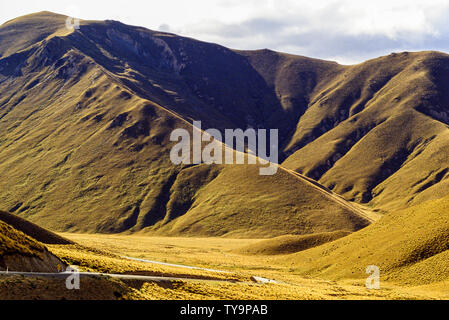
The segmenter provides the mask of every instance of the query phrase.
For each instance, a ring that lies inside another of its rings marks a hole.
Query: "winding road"
[[[194,282],[226,282],[233,283],[240,282],[235,280],[221,279],[205,279],[183,278],[169,277],[147,276],[132,275],[114,274],[98,273],[80,272],[76,273],[81,277],[107,277],[124,280],[137,280],[147,282],[171,282],[175,281]],[[50,273],[21,272],[8,272],[4,271],[0,272],[0,276],[20,276],[37,278],[39,277],[48,278],[52,278],[65,279],[70,276],[74,274],[70,272]]]
[[[321,185],[317,182],[311,179],[292,170],[287,169],[279,165],[279,168],[285,172],[294,176],[308,184],[320,192],[324,195],[333,200],[339,204],[353,212],[366,219],[371,223],[373,223],[381,218],[381,215],[364,208],[364,209],[346,200],[341,196],[335,193]]]
[[[160,283],[165,282],[181,281],[188,282],[216,282],[239,283],[245,283],[234,279],[205,279],[181,277],[146,276],[135,275],[117,274],[98,273],[88,272],[78,272],[77,274],[81,277],[107,277],[124,280],[136,280],[146,282],[156,282]],[[22,272],[14,272],[5,271],[0,272],[0,276],[16,276],[33,277],[54,278],[65,279],[75,273],[70,272],[50,273]],[[129,257],[123,257],[121,258],[145,263],[176,267],[194,270],[198,270],[211,272],[232,274],[230,273],[232,272],[198,267],[173,264]],[[250,278],[254,283],[264,284],[278,284],[277,281],[255,276]],[[76,270],[78,266],[71,266]]]
[[[198,267],[194,267],[190,266],[173,264],[155,261],[148,260],[123,256],[122,257],[122,258],[135,261],[152,264],[167,266],[174,267],[184,268],[194,270],[198,270],[211,272],[220,273],[232,273],[228,271],[227,271],[211,269]]]

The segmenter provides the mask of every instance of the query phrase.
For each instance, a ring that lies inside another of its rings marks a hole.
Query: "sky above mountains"
[[[374,1],[336,0],[230,0],[186,1],[180,0],[150,1],[132,0],[123,1],[57,0],[16,0],[0,2],[0,24],[24,14],[45,10],[81,18],[102,20],[109,19],[118,20],[128,24],[143,26],[155,30],[166,31],[221,44],[234,49],[257,49],[268,48],[274,50],[337,61],[344,64],[352,64],[382,55],[400,51],[435,50],[449,52],[449,25],[444,21],[449,13],[449,1],[443,0],[424,1],[420,0],[378,0]]]

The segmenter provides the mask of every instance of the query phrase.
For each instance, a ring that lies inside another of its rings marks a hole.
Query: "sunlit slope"
[[[58,272],[63,268],[65,264],[61,262],[58,258],[48,252],[45,246],[3,222],[0,221],[0,270],[32,272]],[[58,263],[60,268],[58,271]]]
[[[44,251],[44,246],[36,241],[33,241],[32,239],[3,222],[0,222],[0,226],[1,232],[0,234],[2,239],[1,244],[1,255],[16,254],[14,253],[21,254],[32,256],[37,256]]]
[[[72,31],[66,28],[66,16],[56,14],[49,12],[39,12],[41,13],[27,15],[19,18],[11,20],[0,26],[0,57],[5,57],[14,54],[20,55],[20,52],[41,41],[44,41],[54,36],[68,34]]]
[[[448,156],[449,148],[447,79],[449,75],[449,58],[446,54],[431,52],[397,54],[375,59],[356,66],[347,67],[343,72],[316,91],[308,109],[298,123],[298,127],[288,148],[290,152],[298,150],[284,162],[284,166],[307,175],[349,199],[369,204],[374,207],[387,210],[397,208],[401,208],[444,196],[448,190],[447,172],[449,167]]]
[[[345,231],[335,231],[337,232],[318,233],[307,235],[287,235],[265,240],[247,245],[234,250],[232,252],[248,255],[282,255],[295,253],[309,249],[347,236],[352,233]]]
[[[190,114],[201,116],[221,125],[234,121],[210,106],[202,111],[193,107],[192,89],[187,87],[201,74],[212,72],[209,68],[197,74],[193,66],[184,68],[167,45],[173,37],[192,53],[204,50],[221,53],[237,63],[247,60],[230,50],[214,45],[124,25],[116,22],[97,22],[81,21],[81,28],[65,35],[52,35],[27,46],[18,57],[5,57],[0,59],[0,186],[0,202],[11,212],[56,231],[88,232],[136,232],[142,230],[171,234],[234,235],[268,236],[289,233],[299,234],[319,231],[356,230],[369,224],[357,211],[327,196],[291,173],[281,172],[270,178],[259,177],[258,167],[222,167],[190,168],[173,165],[169,158],[171,148],[170,135],[174,129],[183,128],[192,131]],[[15,24],[18,28],[30,21],[28,16],[3,25],[0,30]],[[41,13],[32,17],[46,18],[48,13]],[[8,46],[9,42],[1,39],[0,46]],[[198,59],[188,59],[188,63],[198,64]],[[197,222],[206,214],[210,218]],[[57,21],[66,19],[55,16]],[[242,95],[251,94],[243,90]]]
[[[337,241],[280,259],[285,263],[289,264],[295,271],[301,274],[333,279],[352,278],[362,279],[367,277],[365,270],[370,264],[380,267],[382,280],[392,280],[410,284],[421,284],[439,281],[448,280],[449,276],[448,256],[449,252],[449,221],[448,217],[449,203],[449,197],[437,200],[429,201],[414,207],[391,213],[367,228]]]
[[[128,228],[127,218],[132,215],[141,194],[150,189],[157,193],[157,187],[170,177],[173,168],[169,162],[168,135],[177,121],[165,112],[158,114],[159,108],[150,102],[136,97],[112,81],[96,65],[83,61],[71,61],[75,54],[82,60],[87,58],[69,50],[66,57],[55,61],[48,67],[57,69],[43,71],[37,75],[27,71],[26,76],[10,78],[0,85],[2,92],[16,92],[12,99],[3,104],[0,126],[3,132],[0,147],[2,185],[2,201],[10,211],[27,216],[45,226],[58,229],[71,229],[87,231],[120,231]],[[31,80],[39,83],[36,87],[26,90],[26,83]],[[18,104],[15,97],[24,97]],[[64,74],[70,72],[70,77]],[[27,79],[33,76],[35,80]]]

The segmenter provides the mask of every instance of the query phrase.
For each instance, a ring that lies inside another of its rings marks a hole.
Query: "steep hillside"
[[[13,213],[57,231],[87,232],[133,232],[142,231],[165,234],[192,235],[266,236],[342,230],[355,231],[369,224],[362,211],[316,187],[303,177],[281,170],[273,177],[259,176],[258,166],[230,166],[206,167],[174,166],[169,159],[171,147],[170,134],[176,128],[192,129],[191,120],[204,120],[204,128],[215,125],[218,129],[250,126],[245,119],[262,117],[257,101],[263,101],[263,111],[271,105],[277,122],[282,120],[276,110],[283,110],[281,104],[271,104],[276,95],[266,98],[259,93],[270,94],[266,83],[243,55],[219,46],[112,22],[81,21],[81,29],[61,33],[58,26],[66,17],[44,12],[16,19],[0,27],[0,47],[4,48],[0,66],[0,200]],[[13,36],[20,37],[24,28],[49,24],[44,36],[28,36],[10,51]],[[257,120],[255,126],[264,126]],[[285,118],[291,119],[287,111]]]
[[[354,66],[341,66],[336,63],[264,50],[254,51],[235,51],[216,45],[174,35],[125,25],[115,21],[82,21],[80,30],[65,29],[65,16],[44,12],[12,20],[0,27],[0,55],[1,125],[9,133],[0,140],[0,147],[30,139],[27,128],[37,130],[35,122],[51,118],[37,136],[42,139],[58,128],[58,150],[65,148],[61,161],[70,158],[70,150],[99,138],[110,141],[122,125],[127,130],[124,136],[143,141],[124,145],[139,150],[150,140],[168,150],[166,138],[169,128],[182,125],[174,118],[178,116],[188,121],[203,120],[203,128],[276,128],[280,130],[281,158],[284,166],[314,179],[350,200],[354,200],[384,211],[416,204],[445,195],[448,191],[447,176],[447,83],[449,64],[447,55],[434,52],[392,54]],[[161,115],[165,120],[151,124],[151,131],[141,120],[155,122]],[[104,152],[89,163],[106,158]],[[19,204],[3,197],[13,207]],[[111,124],[110,130],[104,130],[107,122]],[[11,162],[12,153],[8,150],[7,154]]]
[[[23,233],[0,221],[0,270],[31,272],[57,272],[61,271],[65,264],[52,254],[40,243],[27,236]]]
[[[446,90],[449,66],[448,55],[432,52],[392,54],[354,66],[341,66],[336,63],[264,50],[256,51],[235,51],[219,46],[173,35],[127,26],[117,22],[85,22],[79,31],[67,36],[71,44],[90,57],[141,97],[151,100],[187,119],[203,120],[204,127],[224,128],[275,128],[279,130],[281,150],[280,157],[286,167],[309,176],[350,200],[366,203],[378,209],[386,210],[404,207],[444,195],[448,188],[445,180],[447,140],[447,97]]]
[[[441,199],[426,202],[407,209],[391,213],[367,228],[349,236],[328,244],[279,259],[284,263],[288,263],[297,273],[318,277],[337,279],[351,278],[366,279],[365,269],[371,265],[378,266],[381,272],[381,280],[387,280],[414,285],[445,281],[449,279],[448,257],[449,253],[449,196]]]
[[[287,153],[294,153],[282,164],[286,167],[302,173],[316,180],[350,200],[366,203],[376,208],[387,210],[409,206],[444,196],[448,190],[447,174],[449,165],[447,156],[449,149],[447,107],[448,101],[446,85],[449,74],[449,55],[431,52],[395,54],[372,60],[356,66],[349,67],[316,90],[307,111],[298,123],[297,129],[287,149]]]

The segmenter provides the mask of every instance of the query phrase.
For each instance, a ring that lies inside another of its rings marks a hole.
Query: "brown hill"
[[[0,27],[0,53],[0,128],[3,134],[0,141],[0,200],[12,212],[53,230],[79,232],[105,232],[142,231],[174,235],[217,235],[262,237],[342,230],[355,231],[368,225],[370,221],[362,211],[293,172],[281,170],[273,177],[260,177],[257,166],[230,166],[204,167],[174,166],[168,158],[173,144],[168,138],[173,129],[182,128],[192,130],[191,119],[204,120],[204,128],[265,127],[265,123],[273,124],[291,120],[291,113],[286,111],[266,82],[252,66],[245,55],[220,46],[114,22],[81,21],[81,29],[62,32],[59,25],[66,17],[45,12],[16,19]],[[14,43],[13,37],[21,37],[27,28],[40,29],[46,25],[41,35],[23,35],[24,39]],[[290,130],[287,126],[280,131],[283,136]]]
[[[446,80],[449,67],[448,55],[432,52],[393,54],[353,66],[341,66],[336,63],[264,50],[254,51],[235,51],[216,45],[174,35],[125,25],[114,21],[82,21],[80,30],[65,30],[65,17],[45,12],[16,19],[0,26],[0,128],[4,134],[0,140],[0,175],[4,177],[0,199],[13,212],[57,230],[115,232],[145,229],[156,232],[160,228],[165,232],[205,230],[205,226],[192,228],[203,207],[215,214],[215,219],[241,211],[242,203],[248,204],[252,216],[266,209],[269,215],[279,210],[287,217],[296,217],[295,210],[304,214],[300,220],[294,219],[288,228],[315,231],[355,230],[366,223],[354,222],[334,225],[324,230],[322,219],[314,219],[314,226],[306,227],[302,224],[315,209],[297,199],[297,193],[277,194],[275,180],[256,177],[247,180],[265,187],[272,198],[285,197],[284,206],[278,207],[273,200],[259,207],[251,205],[252,194],[243,192],[229,200],[234,188],[217,188],[216,182],[235,181],[246,169],[215,169],[218,177],[202,176],[205,170],[174,167],[167,156],[172,145],[167,138],[172,129],[183,127],[189,129],[191,120],[203,120],[203,128],[276,128],[280,130],[283,166],[307,176],[348,199],[366,204],[375,210],[389,211],[444,197],[448,190],[447,170],[448,130]],[[197,175],[188,170],[199,172],[192,191],[179,192],[177,179]],[[213,191],[228,202],[217,204],[213,210],[201,203],[205,199],[211,203]],[[246,182],[239,181],[236,189],[248,190]],[[354,208],[353,215],[363,216]],[[233,233],[225,223],[226,233]],[[175,199],[179,194],[187,199]],[[317,204],[326,209],[329,204]],[[210,234],[223,234],[215,230]]]
[[[299,122],[294,136],[286,150],[290,153],[295,152],[282,165],[307,175],[347,198],[386,210],[405,207],[444,196],[447,192],[448,185],[446,179],[447,167],[448,133],[446,76],[449,69],[449,56],[443,53],[429,52],[396,54],[372,60],[356,66],[345,67],[334,77],[322,82],[317,88],[311,98],[309,107]]]

